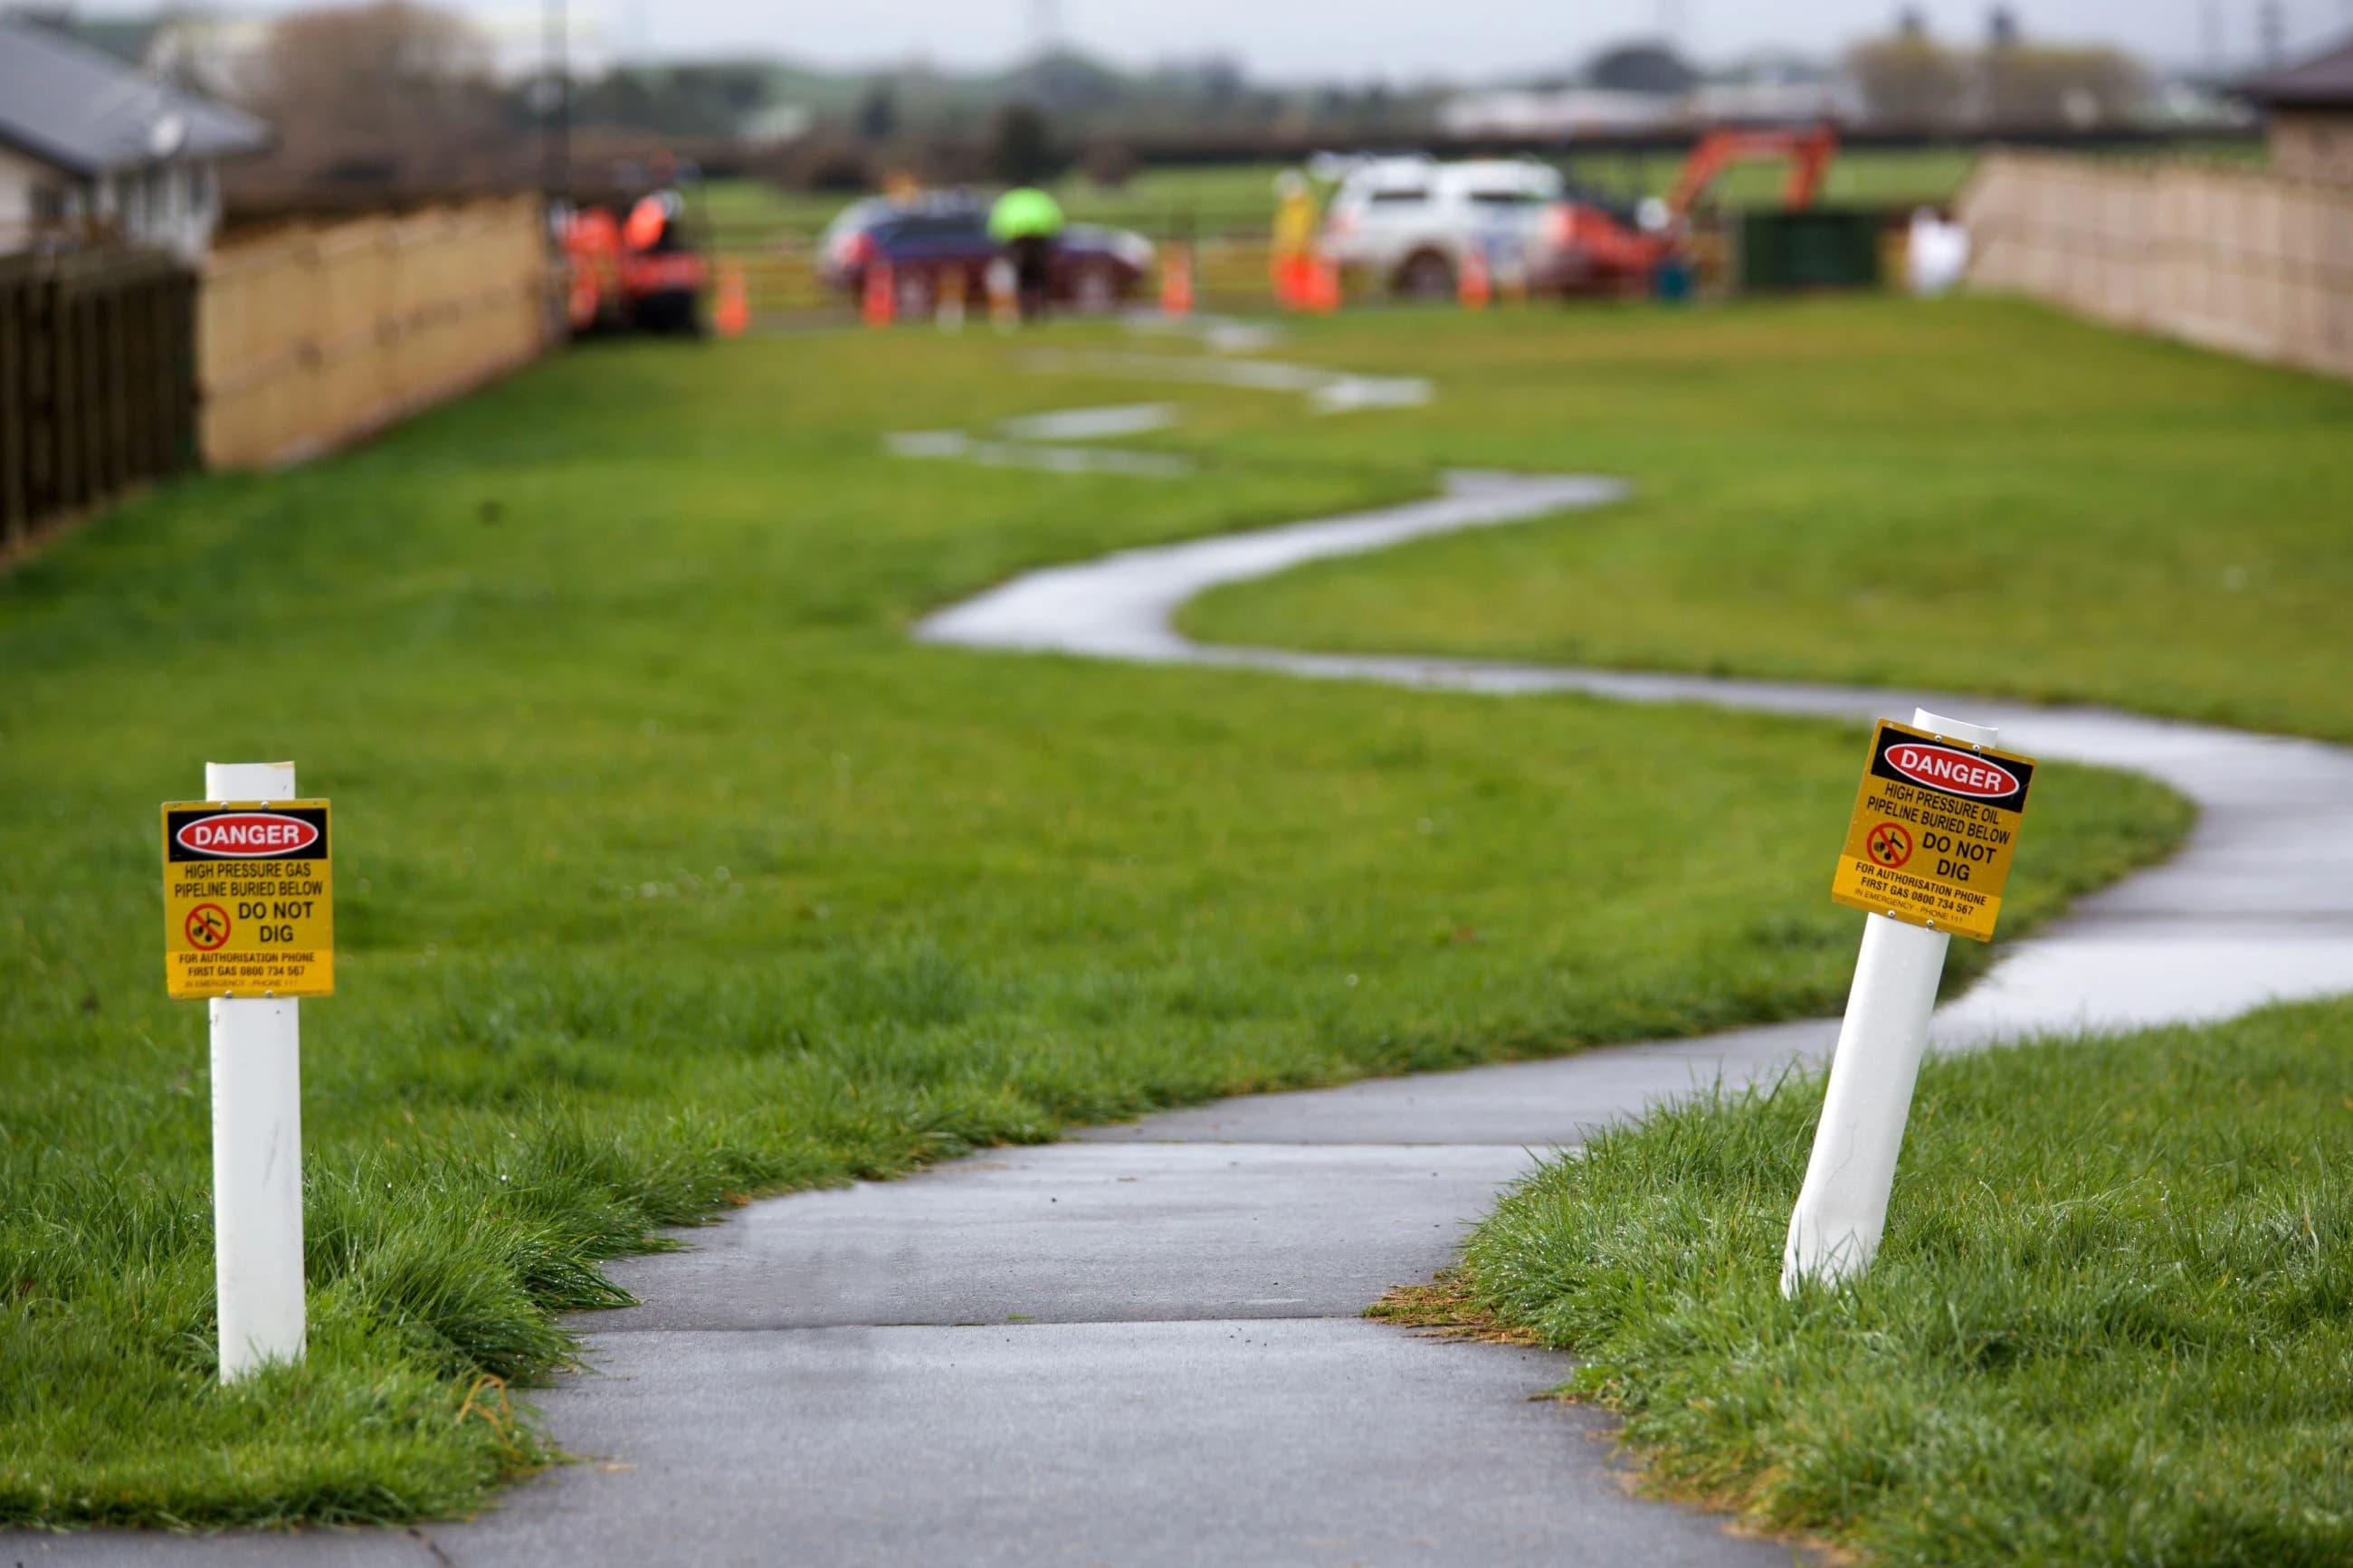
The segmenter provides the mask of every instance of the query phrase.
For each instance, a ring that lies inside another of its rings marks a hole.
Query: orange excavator
[[[1650,211],[1633,215],[1589,198],[1567,197],[1556,207],[1546,232],[1546,254],[1537,268],[1539,286],[1567,294],[1599,292],[1648,293],[1662,268],[1688,259],[1691,212],[1718,175],[1735,163],[1786,158],[1791,164],[1782,197],[1787,210],[1803,210],[1813,202],[1838,147],[1836,129],[1826,123],[1811,129],[1723,128],[1708,132],[1694,147],[1663,204],[1643,204]]]
[[[1790,165],[1784,189],[1784,207],[1794,212],[1810,205],[1838,150],[1836,129],[1826,123],[1810,130],[1728,128],[1711,132],[1694,149],[1667,200],[1671,211],[1679,220],[1684,217],[1723,170],[1735,163],[1786,158]]]

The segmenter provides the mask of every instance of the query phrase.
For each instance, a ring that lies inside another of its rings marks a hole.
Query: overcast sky
[[[886,65],[920,58],[945,66],[1000,64],[1033,48],[1046,22],[1071,43],[1131,63],[1219,52],[1239,57],[1258,74],[1280,78],[1479,76],[1557,69],[1616,37],[1672,30],[1687,51],[1707,61],[1775,45],[1821,54],[1890,26],[1899,0],[569,0],[613,56],[672,58],[729,52],[787,54],[835,65]],[[2259,0],[2011,0],[2029,37],[2112,41],[2161,64],[2203,61],[2210,16],[2219,21],[2227,59],[2242,65],[2256,57]],[[2291,52],[2353,31],[2353,0],[2280,0]],[[1983,33],[1989,0],[1915,0],[1941,36],[1976,39]],[[530,0],[439,0],[515,29],[535,8]],[[291,10],[306,0],[247,0],[261,10]],[[97,9],[134,9],[138,0],[100,0]]]

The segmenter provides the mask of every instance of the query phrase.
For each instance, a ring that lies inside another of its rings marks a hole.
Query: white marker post
[[[210,1002],[213,1158],[220,1375],[226,1384],[256,1371],[268,1363],[301,1360],[306,1341],[303,1249],[298,998],[211,997]],[[296,798],[294,763],[206,764],[205,795],[210,801],[279,802]]]
[[[1950,934],[1871,913],[1866,926],[1810,1163],[1790,1222],[1781,1284],[1783,1296],[1794,1296],[1805,1282],[1830,1283],[1864,1271],[1883,1238],[1893,1181]],[[1918,709],[1913,725],[1948,740],[1983,748],[1996,744],[1997,730],[1948,720]]]

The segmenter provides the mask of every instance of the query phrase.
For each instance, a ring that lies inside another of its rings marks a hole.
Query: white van
[[[1456,289],[1464,254],[1479,246],[1492,273],[1531,272],[1539,266],[1548,237],[1547,216],[1565,193],[1559,171],[1529,159],[1440,163],[1424,157],[1371,159],[1344,177],[1327,209],[1324,236],[1324,252],[1345,269],[1361,271],[1400,294],[1420,298],[1451,297]]]

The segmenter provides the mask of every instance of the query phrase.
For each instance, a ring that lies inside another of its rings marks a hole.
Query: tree
[[[888,84],[877,82],[869,89],[858,110],[858,128],[860,138],[871,143],[886,142],[898,132],[899,122],[895,96]]]
[[[1607,48],[1588,62],[1584,73],[1591,87],[1607,90],[1668,96],[1680,95],[1692,89],[1700,81],[1700,73],[1665,43],[1633,43]]]
[[[263,54],[254,106],[277,132],[279,173],[300,177],[357,177],[395,184],[438,184],[459,179],[459,167],[489,153],[496,138],[498,103],[488,44],[459,16],[405,0],[377,0],[367,5],[293,13],[275,24]]]
[[[2111,48],[2011,46],[1989,51],[1980,58],[1980,122],[1997,130],[2082,129],[2128,122],[2137,115],[2147,97],[2147,79],[2136,62]]]
[[[1056,164],[1050,130],[1043,113],[1032,104],[1015,103],[1000,110],[993,122],[989,142],[989,169],[997,178],[1011,184],[1026,184],[1041,179],[1054,171]]]
[[[2010,36],[1979,51],[1947,49],[1924,36],[1901,33],[1858,46],[1849,55],[1849,68],[1863,96],[1867,121],[1876,126],[1912,131],[1985,130],[2011,132],[2127,123],[2138,114],[2147,94],[2146,77],[2133,59],[2110,48],[2029,46]]]
[[[1849,68],[1863,98],[1866,119],[1874,125],[1913,131],[1949,130],[1962,123],[1968,106],[1969,73],[1967,58],[1936,44],[1923,33],[1903,32],[1894,37],[1857,45],[1849,54]]]

